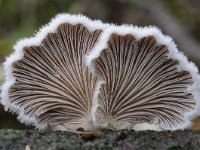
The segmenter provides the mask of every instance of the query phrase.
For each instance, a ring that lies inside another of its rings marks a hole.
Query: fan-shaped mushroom
[[[200,98],[200,79],[197,68],[193,63],[189,63],[186,57],[177,50],[176,46],[170,37],[164,36],[157,28],[151,27],[141,28],[129,26],[119,26],[104,24],[99,21],[93,21],[81,15],[76,15],[60,14],[47,25],[42,28],[34,37],[21,40],[14,46],[14,52],[5,62],[4,67],[6,78],[1,90],[1,103],[9,110],[18,114],[18,119],[22,122],[33,125],[40,129],[49,127],[53,130],[68,130],[73,131],[77,129],[83,128],[87,130],[92,130],[98,128],[105,128],[118,129],[129,128],[141,129],[142,125],[152,124],[162,129],[176,130],[177,129],[183,129],[191,125],[191,119],[198,115],[200,106],[199,102]]]
[[[190,121],[194,116],[198,114],[199,108],[199,77],[197,68],[193,64],[188,62],[184,55],[179,52],[176,47],[171,38],[164,36],[158,29],[153,27],[145,28],[130,27],[126,26],[116,27],[112,26],[105,30],[99,42],[95,47],[91,54],[88,56],[88,60],[93,60],[92,68],[94,69],[97,76],[105,81],[100,90],[99,96],[96,105],[96,123],[102,127],[118,129],[138,127],[138,124],[146,123],[158,125],[162,129],[167,129],[171,130],[182,129],[191,125]]]
[[[91,121],[92,123],[92,103],[99,85],[99,81],[89,70],[84,64],[85,56],[93,47],[97,41],[103,29],[106,25],[98,21],[93,21],[83,16],[60,14],[48,25],[40,30],[34,38],[26,39],[18,42],[14,48],[15,52],[7,60],[5,64],[6,76],[6,80],[2,89],[2,102],[6,109],[9,109],[19,114],[20,121],[34,125],[38,128],[44,128],[48,126],[65,130],[75,130],[76,128],[83,127],[87,129],[92,128]]]

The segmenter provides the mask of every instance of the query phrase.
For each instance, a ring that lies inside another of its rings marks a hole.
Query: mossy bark
[[[119,150],[125,150],[129,149],[140,150],[146,149],[145,150],[196,150],[200,149],[200,131],[191,131],[189,130],[172,132],[168,131],[159,132],[151,131],[143,131],[139,132],[123,130],[121,131],[111,131],[105,130],[107,131],[86,132],[81,134],[66,132],[56,131],[58,132],[40,132],[36,130],[22,130],[2,129],[0,132],[0,150],[11,150],[15,149],[20,150],[20,149],[25,150],[65,150],[63,149],[69,150],[73,149],[74,150],[78,149],[91,150],[112,150],[110,149]]]

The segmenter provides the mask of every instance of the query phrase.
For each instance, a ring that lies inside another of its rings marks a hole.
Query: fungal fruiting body
[[[200,77],[198,74],[198,70],[194,64],[189,62],[185,56],[177,50],[176,46],[170,37],[163,35],[156,27],[149,27],[141,28],[129,25],[124,25],[120,26],[105,24],[99,21],[93,21],[81,15],[77,15],[59,14],[47,25],[40,29],[36,36],[31,38],[20,40],[14,47],[14,53],[8,58],[4,64],[4,68],[6,79],[2,87],[1,98],[1,103],[4,105],[5,109],[16,113],[20,121],[24,123],[33,125],[40,129],[44,129],[49,127],[53,130],[67,130],[74,131],[80,127],[86,130],[94,130],[98,128],[123,129],[139,128],[144,124],[151,124],[157,126],[163,130],[171,130],[184,129],[191,126],[191,120],[195,117],[199,115],[199,103]]]

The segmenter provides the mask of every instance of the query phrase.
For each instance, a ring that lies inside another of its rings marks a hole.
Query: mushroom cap
[[[2,103],[6,109],[18,114],[18,119],[24,123],[33,125],[40,129],[50,127],[53,129],[61,128],[65,130],[74,130],[79,127],[92,128],[92,119],[91,112],[93,100],[99,85],[98,80],[89,70],[84,62],[86,53],[89,52],[97,41],[102,31],[107,25],[99,21],[93,21],[86,17],[81,15],[77,15],[59,14],[48,24],[40,29],[38,33],[34,37],[20,40],[14,47],[14,53],[9,56],[4,64],[4,68],[6,76],[6,80],[2,87],[1,97]]]
[[[101,87],[95,106],[96,110],[96,116],[95,120],[96,125],[105,128],[121,129],[128,128],[132,128],[141,124],[146,123],[158,125],[162,130],[171,130],[184,129],[191,126],[191,120],[195,117],[199,115],[200,102],[200,78],[197,67],[193,63],[189,62],[182,52],[179,52],[173,40],[168,36],[163,35],[159,29],[155,27],[148,27],[142,28],[134,26],[127,26],[129,25],[116,26],[112,25],[106,29],[105,29],[99,41],[91,52],[87,57],[87,64],[97,76],[103,80],[104,82]]]

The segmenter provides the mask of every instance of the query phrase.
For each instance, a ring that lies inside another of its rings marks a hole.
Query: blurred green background
[[[189,60],[195,62],[199,68],[200,64],[200,0],[0,0],[0,83],[2,83],[4,78],[2,68],[2,64],[7,56],[13,51],[12,47],[16,41],[22,38],[32,36],[41,26],[45,24],[58,13],[62,12],[75,13],[81,13],[86,15],[92,19],[99,19],[105,22],[110,22],[118,24],[126,23],[141,26],[155,25],[162,29],[164,33],[173,37],[179,48],[182,51],[188,56]],[[13,128],[17,129],[30,128],[18,122],[15,115],[3,111],[3,107],[0,105],[0,128]],[[196,119],[194,122],[193,129],[200,129],[200,119]]]

